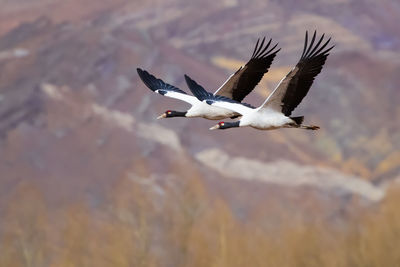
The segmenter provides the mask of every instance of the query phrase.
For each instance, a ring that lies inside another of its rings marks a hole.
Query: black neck
[[[187,112],[186,111],[184,112],[178,112],[178,110],[175,114],[180,117],[185,117]]]
[[[219,128],[221,129],[226,129],[235,127],[239,127],[240,121],[236,121],[234,122],[224,122],[224,125]]]
[[[188,111],[182,112],[176,111],[172,111],[171,115],[169,116],[172,117],[185,117],[187,112]]]

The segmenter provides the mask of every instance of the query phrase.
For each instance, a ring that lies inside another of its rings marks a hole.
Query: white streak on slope
[[[267,163],[242,157],[231,157],[222,150],[214,149],[209,149],[196,154],[196,159],[203,163],[203,164],[225,176],[235,178],[249,180],[255,180],[287,186],[299,186],[303,185],[314,186],[324,190],[339,189],[352,193],[360,195],[371,201],[379,201],[384,197],[385,191],[362,179],[331,169],[319,167],[300,165],[292,162],[281,160],[275,162]]]

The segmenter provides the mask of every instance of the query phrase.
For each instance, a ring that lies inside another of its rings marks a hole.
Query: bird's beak
[[[220,127],[220,125],[218,124],[210,128],[209,129],[209,130],[213,130],[221,128]]]
[[[166,114],[164,112],[163,114],[157,117],[157,119],[161,119],[166,118]]]

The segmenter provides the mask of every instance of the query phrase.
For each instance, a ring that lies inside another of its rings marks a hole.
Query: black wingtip
[[[268,41],[269,42],[264,42],[266,41],[266,37],[263,37],[260,44],[260,38],[258,39],[254,50],[252,54],[251,59],[261,59],[265,58],[269,56],[275,56],[280,50],[281,49],[275,50],[279,43],[277,43],[270,48],[271,47],[272,39],[271,37]]]
[[[146,71],[143,70],[139,68],[137,68],[137,72],[142,81],[147,85],[147,80],[146,78],[150,75],[146,75]]]
[[[260,38],[258,38],[254,49],[251,57],[253,57],[255,53],[258,48],[258,43],[259,45]]]
[[[142,80],[144,82],[147,84],[149,81],[149,79],[153,78],[155,79],[154,75],[152,78],[152,75],[145,70],[141,69],[142,68],[137,68],[137,72],[139,76]]]
[[[186,74],[184,75],[187,85],[194,96],[201,101],[205,99],[210,93],[207,92],[204,88],[191,78],[187,75]]]
[[[316,30],[315,30],[312,37],[310,44],[308,47],[308,48],[305,53],[304,57],[308,57],[306,56],[308,55],[310,51],[313,47],[316,37]]]
[[[266,37],[263,37],[263,38],[259,47],[255,55],[253,56],[256,57],[260,54],[259,53],[263,48]]]
[[[256,57],[262,57],[266,54],[268,54],[268,52],[264,54],[264,53],[269,47],[272,41],[272,40],[271,38],[265,46],[264,49],[263,48],[261,52],[260,50]]]
[[[323,34],[322,35],[317,43],[312,50],[308,53],[307,53],[309,57],[313,57],[315,54],[315,53],[320,45],[325,36],[325,33]]]
[[[267,37],[263,37],[262,41],[258,48],[256,46],[256,48],[251,57],[251,59],[257,58],[261,58],[266,56],[269,52],[265,52],[269,47],[272,41],[272,39],[269,39],[269,40],[265,46],[264,45],[266,38]]]
[[[138,68],[137,67],[137,71],[140,78],[147,87],[153,91],[155,91],[155,83],[158,82],[157,78],[156,78],[145,70]]]
[[[146,70],[139,68],[135,69],[137,70],[138,74],[147,74],[145,73],[149,74]]]
[[[184,74],[184,76],[186,83],[190,86],[188,87],[194,86],[198,85],[197,84],[195,81],[186,74]]]
[[[317,31],[315,30],[312,37],[310,44],[308,44],[308,31],[306,31],[303,52],[301,56],[301,59],[310,58],[317,57],[315,56],[323,55],[330,51],[334,46],[330,47],[329,49],[325,49],[331,40],[331,36],[327,41],[324,42],[322,46],[321,47],[322,42],[325,37],[325,33],[324,32],[316,43],[315,42],[317,35]]]
[[[280,48],[278,51],[272,52],[278,45],[280,43],[276,43],[274,46],[261,56],[262,57],[264,57],[271,54],[277,54],[275,53],[279,52]]]
[[[301,57],[302,59],[304,56],[305,52],[307,48],[308,42],[308,30],[306,30],[305,37],[304,45],[303,50]]]

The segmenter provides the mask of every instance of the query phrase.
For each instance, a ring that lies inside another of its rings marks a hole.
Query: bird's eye
[[[167,114],[171,114],[171,111],[167,111]]]
[[[222,122],[218,123],[222,126],[224,125],[224,122]]]

